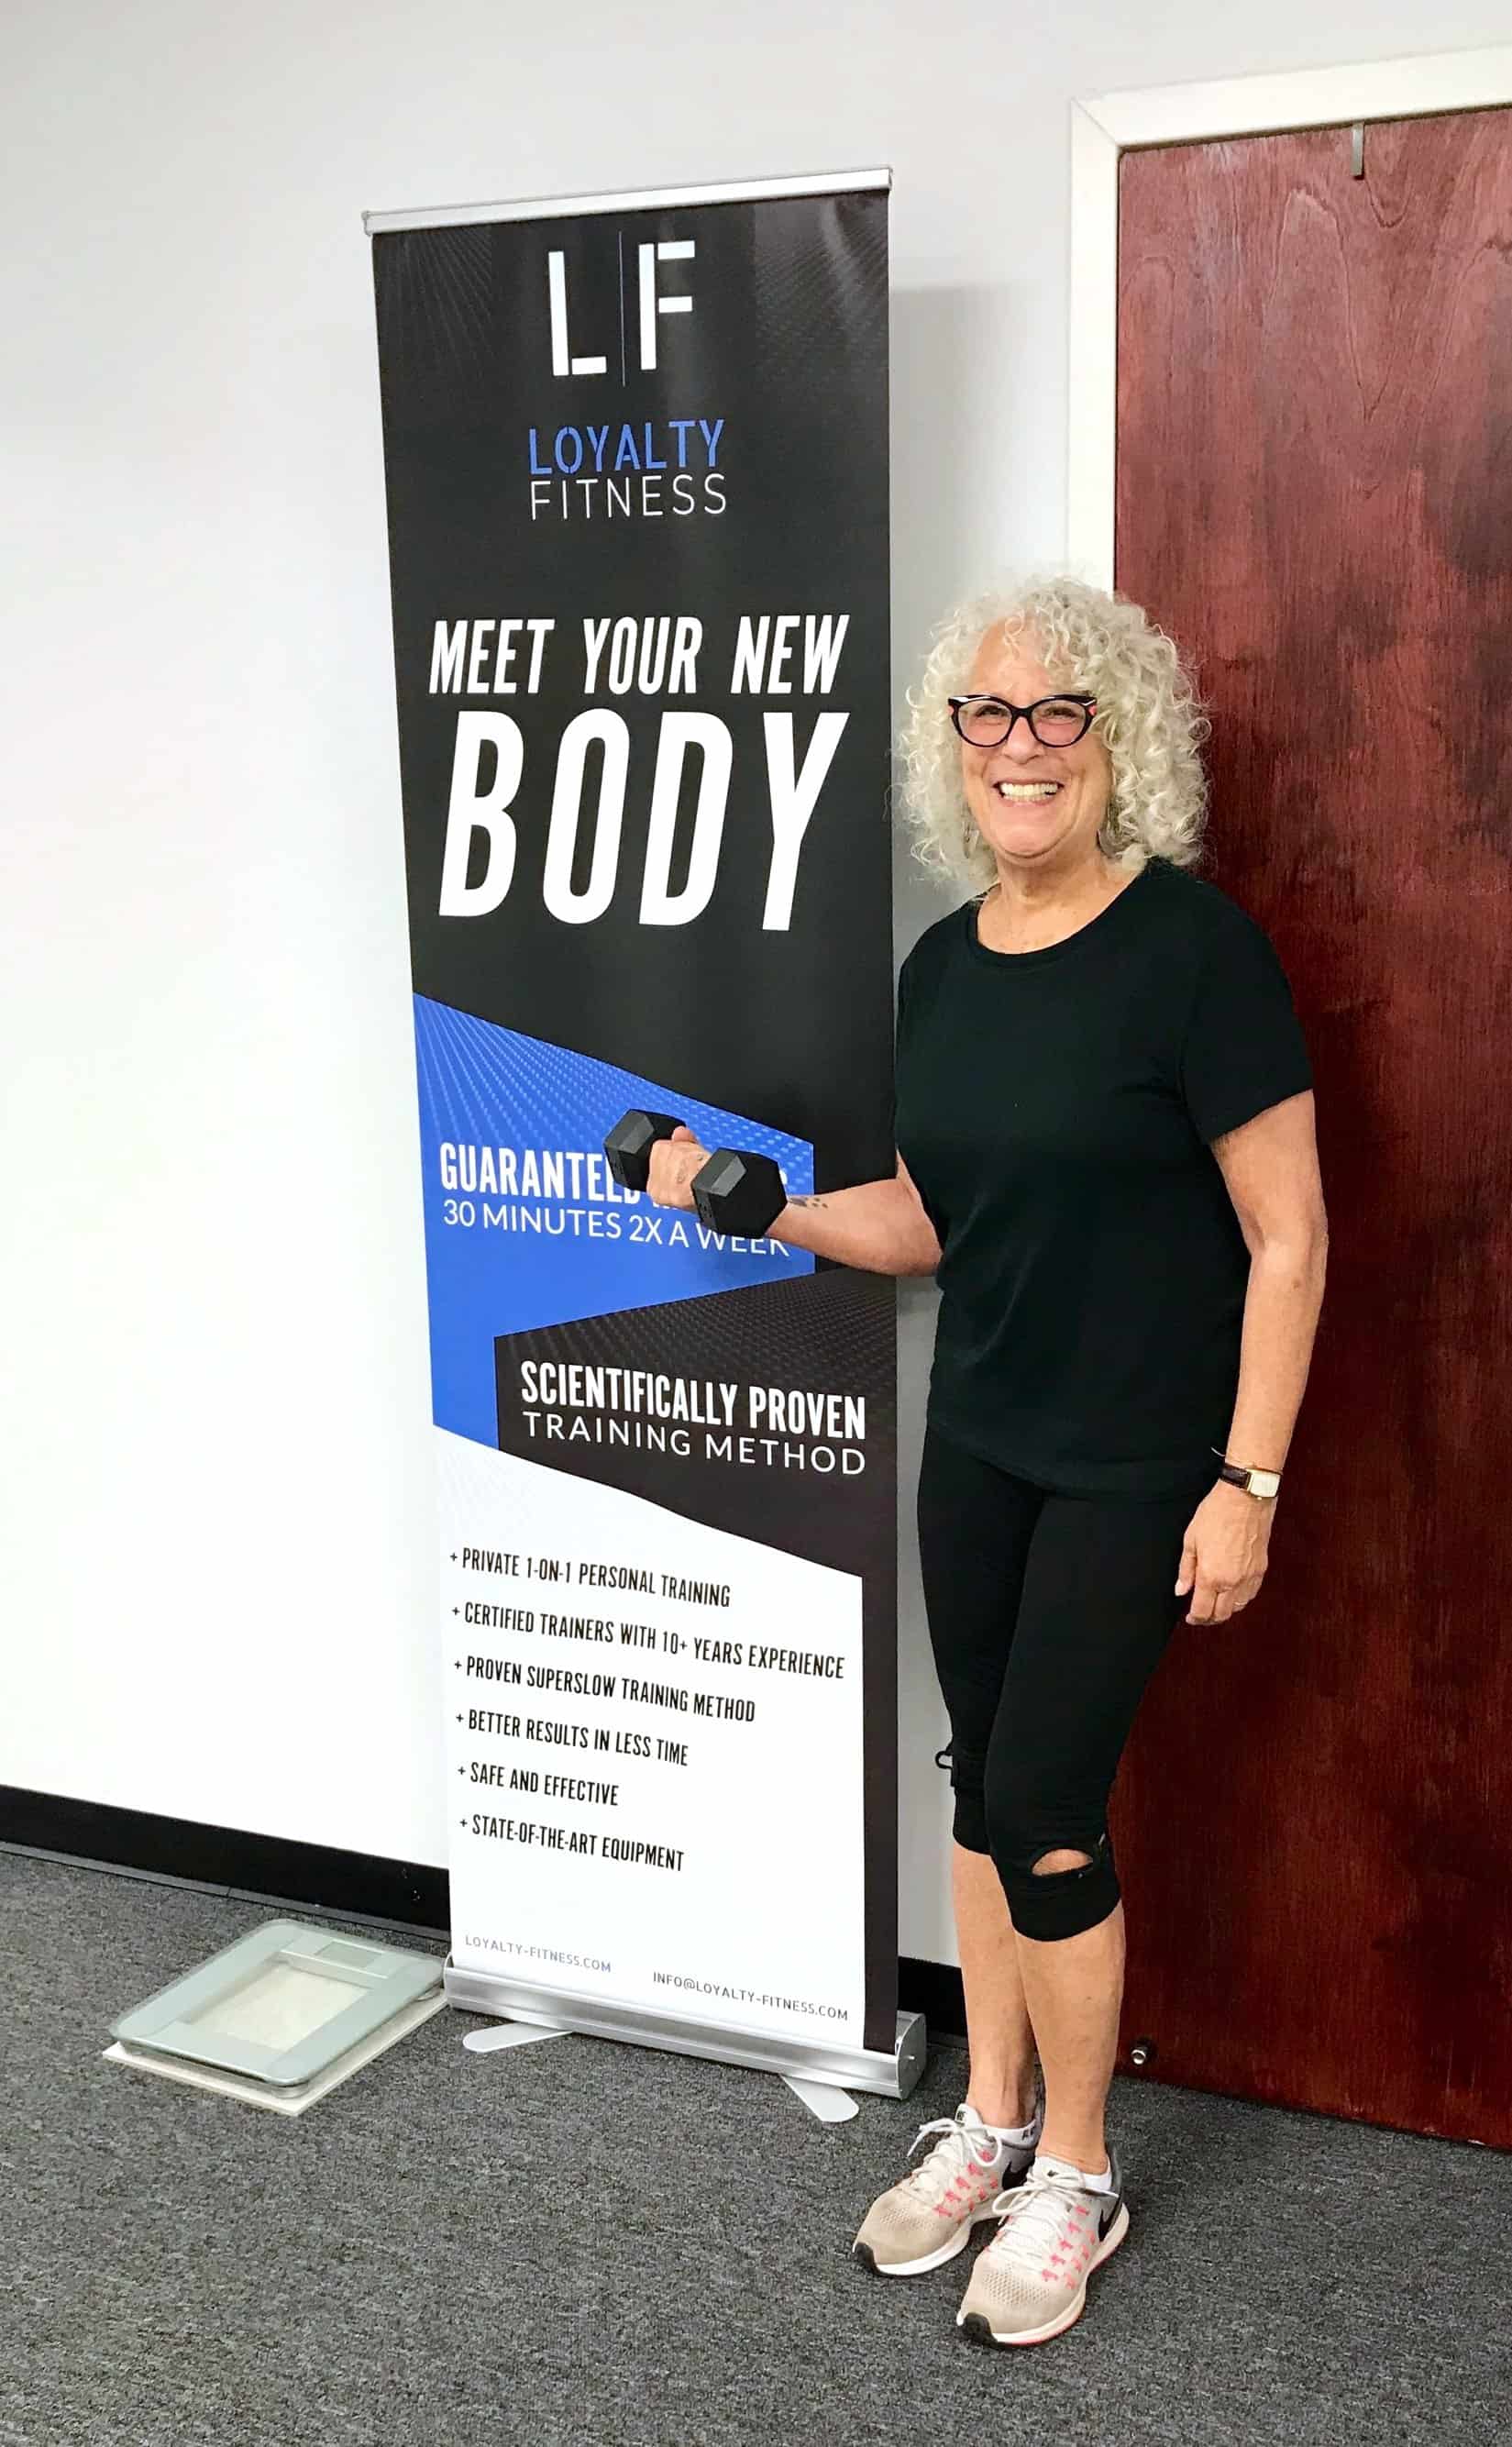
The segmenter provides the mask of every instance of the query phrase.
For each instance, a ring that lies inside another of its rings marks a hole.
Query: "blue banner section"
[[[603,1138],[627,1109],[641,1107],[676,1115],[709,1148],[730,1145],[775,1158],[793,1194],[813,1190],[812,1146],[604,1061],[581,1055],[416,996],[415,1006],[434,1413],[436,1425],[497,1449],[495,1337],[813,1273],[813,1258],[770,1241],[734,1242],[708,1231],[694,1212],[662,1208],[614,1182],[603,1155]]]

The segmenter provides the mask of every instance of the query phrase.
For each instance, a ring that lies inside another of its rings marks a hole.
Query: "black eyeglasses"
[[[1098,704],[1094,695],[1078,693],[1051,695],[1024,708],[986,692],[950,696],[951,719],[960,736],[970,744],[986,749],[1005,743],[1021,714],[1027,721],[1032,736],[1043,745],[1064,747],[1077,742],[1090,726]]]

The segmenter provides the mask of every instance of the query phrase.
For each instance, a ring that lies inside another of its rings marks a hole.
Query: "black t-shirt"
[[[1286,975],[1265,932],[1218,886],[1156,858],[1092,920],[1058,943],[1021,953],[992,952],[978,941],[974,900],[930,927],[903,962],[898,996],[896,1142],[941,1242],[941,1298],[927,1416],[944,1436],[1048,1489],[1071,1494],[1178,1494],[1216,1477],[1236,1394],[1249,1255],[1210,1141],[1314,1084]]]

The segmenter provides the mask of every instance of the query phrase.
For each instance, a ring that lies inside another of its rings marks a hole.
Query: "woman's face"
[[[964,787],[969,806],[1000,869],[1073,871],[1095,853],[1096,837],[1112,789],[1111,760],[1094,723],[1073,746],[1043,747],[1020,718],[1004,743],[987,749],[958,739]],[[1064,688],[1034,657],[1040,643],[1029,627],[1010,635],[997,626],[984,634],[963,692],[990,692],[1025,707]],[[1054,784],[1049,792],[1017,787],[1005,796],[1003,785]]]

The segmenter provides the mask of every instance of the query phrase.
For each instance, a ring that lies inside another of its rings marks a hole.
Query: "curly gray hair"
[[[1212,729],[1173,640],[1127,598],[1068,575],[1049,573],[971,598],[956,606],[936,628],[920,684],[906,693],[910,712],[899,736],[900,803],[917,861],[936,875],[984,892],[996,878],[995,864],[968,805],[961,780],[959,742],[951,722],[948,696],[964,692],[978,644],[989,628],[1030,631],[1053,684],[1095,692],[1099,704],[1092,727],[1107,748],[1112,768],[1111,795],[1098,837],[1099,848],[1125,873],[1138,873],[1152,855],[1184,867],[1199,863],[1206,817],[1207,787],[1199,749]]]

